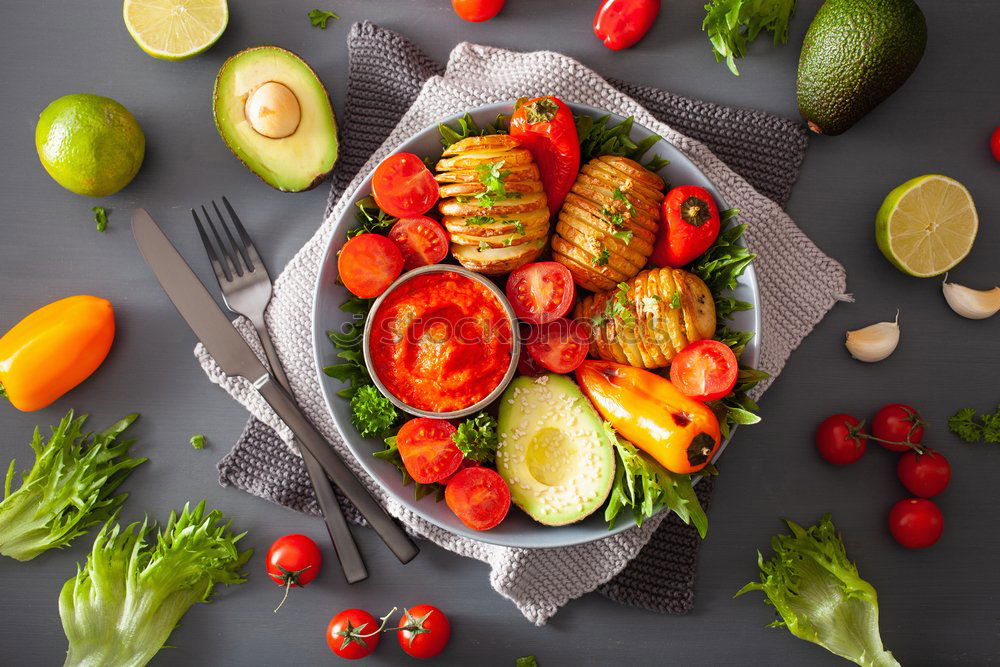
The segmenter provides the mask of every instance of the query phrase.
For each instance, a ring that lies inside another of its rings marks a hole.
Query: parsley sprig
[[[955,413],[948,421],[949,429],[965,442],[974,443],[984,442],[989,443],[1000,443],[1000,405],[998,405],[996,411],[992,413],[984,413],[977,415],[977,411],[973,408],[964,408]]]
[[[325,30],[330,19],[339,20],[339,16],[332,12],[318,9],[313,9],[307,13],[312,27],[318,27]]]
[[[490,464],[494,462],[497,449],[499,445],[498,427],[497,420],[488,413],[481,412],[473,418],[467,419],[458,426],[457,432],[452,435],[453,440],[466,459],[480,463]]]

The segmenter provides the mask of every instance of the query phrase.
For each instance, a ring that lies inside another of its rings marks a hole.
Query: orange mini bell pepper
[[[12,404],[19,410],[28,412],[45,408],[91,375],[106,358],[114,338],[115,328],[113,309],[110,302],[96,297],[82,295],[65,298],[40,308],[23,319],[0,339],[0,384]]]
[[[698,472],[708,464],[721,443],[720,427],[716,416],[706,405],[684,395],[665,378],[645,370],[613,362],[586,360],[576,371],[577,382],[599,412],[620,434],[671,472],[682,474]]]

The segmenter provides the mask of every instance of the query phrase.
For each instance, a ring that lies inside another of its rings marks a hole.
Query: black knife
[[[297,442],[316,458],[329,478],[355,506],[398,559],[407,564],[420,550],[343,462],[325,439],[299,409],[295,402],[273,377],[241,336],[201,282],[146,210],[139,208],[133,214],[132,229],[135,240],[144,259],[179,312],[219,366],[227,375],[244,377],[291,430]]]

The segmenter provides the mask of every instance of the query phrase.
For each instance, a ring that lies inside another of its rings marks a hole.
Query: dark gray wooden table
[[[327,188],[295,196],[272,191],[235,161],[216,134],[209,107],[213,78],[224,59],[243,47],[274,43],[297,51],[316,68],[341,113],[346,73],[345,35],[351,22],[368,19],[403,32],[441,60],[458,41],[470,40],[523,50],[546,48],[565,52],[608,76],[664,87],[677,93],[795,116],[794,82],[799,45],[819,0],[802,0],[784,47],[760,39],[736,78],[714,60],[701,27],[701,0],[667,0],[653,32],[635,49],[613,54],[598,43],[589,29],[596,2],[510,0],[501,17],[483,26],[460,23],[445,0],[338,0],[327,5],[344,18],[325,31],[309,27],[306,0],[234,0],[229,30],[209,53],[183,63],[160,62],[142,54],[123,27],[120,1],[67,3],[6,0],[0,21],[2,243],[0,247],[0,329],[6,329],[37,306],[71,294],[91,292],[115,303],[119,335],[109,359],[94,377],[51,407],[33,415],[2,408],[0,462],[31,460],[27,443],[34,425],[55,423],[70,407],[91,413],[94,428],[132,411],[141,412],[138,451],[152,459],[130,478],[124,518],[161,517],[187,500],[209,499],[249,532],[251,581],[191,610],[154,664],[318,664],[332,659],[322,635],[333,612],[357,606],[378,614],[396,604],[434,603],[452,616],[454,634],[443,664],[510,665],[517,655],[535,654],[542,665],[623,664],[837,664],[824,650],[765,626],[773,617],[758,595],[732,600],[732,593],[756,574],[755,555],[781,527],[780,516],[810,523],[829,510],[843,532],[849,554],[879,593],[883,638],[903,664],[985,664],[1000,654],[1000,533],[994,508],[1000,448],[962,444],[945,428],[947,416],[966,404],[985,410],[1000,399],[1000,319],[974,323],[951,314],[935,280],[908,279],[883,260],[873,241],[873,215],[887,190],[919,173],[945,173],[967,184],[982,216],[979,239],[970,256],[951,275],[961,282],[984,288],[1000,282],[999,168],[986,151],[987,136],[1000,118],[1000,41],[996,37],[1000,6],[993,0],[921,0],[931,32],[925,60],[905,88],[841,138],[814,138],[788,210],[814,242],[845,265],[856,304],[840,304],[802,345],[763,400],[764,423],[744,430],[724,458],[698,572],[696,609],[689,617],[670,617],[622,607],[594,594],[568,604],[546,627],[534,627],[489,587],[487,566],[425,544],[420,558],[402,568],[367,530],[358,534],[373,577],[349,589],[336,571],[330,547],[325,574],[273,615],[280,591],[263,576],[262,556],[273,538],[301,531],[326,544],[322,523],[218,485],[215,463],[241,431],[247,413],[207,381],[190,353],[195,341],[143,264],[127,230],[131,208],[149,207],[207,283],[211,280],[187,207],[228,193],[273,268],[281,267],[319,224]],[[885,528],[888,509],[906,493],[895,479],[893,457],[877,448],[851,469],[834,469],[817,458],[811,434],[820,419],[839,410],[866,416],[894,400],[918,406],[932,422],[925,440],[948,455],[955,471],[951,488],[938,500],[947,520],[944,537],[934,549],[914,553],[896,545]],[[147,135],[148,155],[138,178],[120,194],[97,202],[75,196],[51,182],[37,161],[32,136],[38,112],[53,99],[77,91],[117,98],[136,115]],[[24,564],[0,558],[0,664],[58,664],[66,650],[57,612],[57,592],[87,551],[91,538],[80,538],[71,548]],[[873,366],[854,362],[842,348],[844,330],[891,317],[899,307],[903,341],[891,359]],[[370,664],[396,664],[406,659],[388,636]],[[112,209],[107,235],[96,233],[89,209],[95,202]],[[195,452],[187,442],[192,433],[206,433],[209,447]]]

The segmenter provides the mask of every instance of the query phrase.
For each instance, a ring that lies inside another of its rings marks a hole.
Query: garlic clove
[[[900,330],[898,325],[899,311],[897,310],[895,321],[891,322],[880,322],[860,329],[847,332],[845,346],[853,357],[858,360],[871,363],[880,361],[891,355],[898,345],[900,334]]]
[[[942,290],[945,298],[952,310],[961,316],[971,319],[985,319],[1000,311],[1000,287],[995,287],[991,290],[975,290],[959,284],[947,282],[947,273],[942,284]]]

